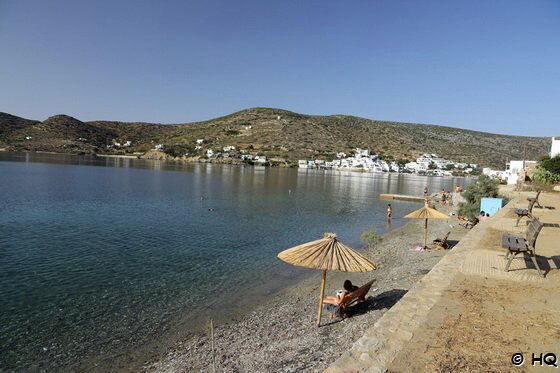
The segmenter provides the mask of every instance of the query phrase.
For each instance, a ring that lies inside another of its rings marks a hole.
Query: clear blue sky
[[[116,1],[92,0],[0,0],[0,110],[32,119],[44,119],[52,114],[65,113],[83,120],[101,119],[177,123],[208,119],[250,107],[274,107],[312,114],[347,114],[376,119],[439,124],[498,133],[547,136],[560,134],[560,0],[434,1],[366,0],[277,0]]]

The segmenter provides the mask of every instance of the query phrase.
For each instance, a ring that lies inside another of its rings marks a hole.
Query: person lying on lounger
[[[343,290],[338,290],[335,296],[328,296],[323,300],[323,304],[328,305],[333,305],[329,307],[327,305],[327,309],[329,312],[329,318],[331,319],[336,316],[334,312],[335,308],[340,305],[343,300],[344,300],[345,296],[358,289],[359,287],[352,284],[351,280],[345,280],[343,286]],[[365,294],[364,297],[359,299],[359,303],[365,301]]]

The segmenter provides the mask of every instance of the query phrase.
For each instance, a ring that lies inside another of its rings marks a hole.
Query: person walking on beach
[[[447,195],[444,189],[442,189],[441,194],[441,199],[442,205],[446,205],[447,203]]]

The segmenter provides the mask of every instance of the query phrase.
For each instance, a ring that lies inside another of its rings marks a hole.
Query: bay
[[[425,185],[433,192],[469,184],[469,179],[395,174],[379,174],[202,164],[169,163],[143,160],[50,154],[0,152],[0,337],[0,371],[67,371],[104,369],[117,359],[126,366],[135,367],[144,359],[160,352],[187,333],[203,330],[209,318],[223,322],[238,317],[277,292],[315,272],[284,264],[275,255],[283,249],[319,238],[325,232],[336,232],[341,240],[352,247],[361,248],[360,233],[372,227],[382,234],[387,228],[385,214],[387,202],[378,200],[379,193],[421,195]],[[404,215],[419,207],[415,202],[393,201],[393,228],[405,223]]]

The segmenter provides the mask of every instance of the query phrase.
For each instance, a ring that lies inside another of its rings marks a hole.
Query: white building
[[[163,150],[164,146],[163,144],[156,144],[155,146],[155,150]],[[115,144],[115,145],[120,146],[120,143],[119,145]]]
[[[506,164],[506,170],[503,177],[507,178],[507,182],[509,185],[513,185],[517,183],[518,177],[518,173],[523,169],[524,165],[535,164],[538,162],[534,161],[526,161],[512,160]]]
[[[355,151],[355,157],[369,157],[370,155],[370,151],[371,150],[367,149],[356,148]]]
[[[199,145],[203,144],[204,140],[202,139],[198,139],[197,138],[196,143]]]
[[[214,155],[214,151],[212,149],[208,149],[206,152],[206,154],[208,157],[212,157]]]
[[[228,152],[236,149],[235,146],[225,146],[224,148],[223,146],[223,151],[226,152]]]
[[[550,155],[551,158],[556,156],[559,155],[560,155],[560,136],[557,140],[555,137],[552,137],[552,141]]]

